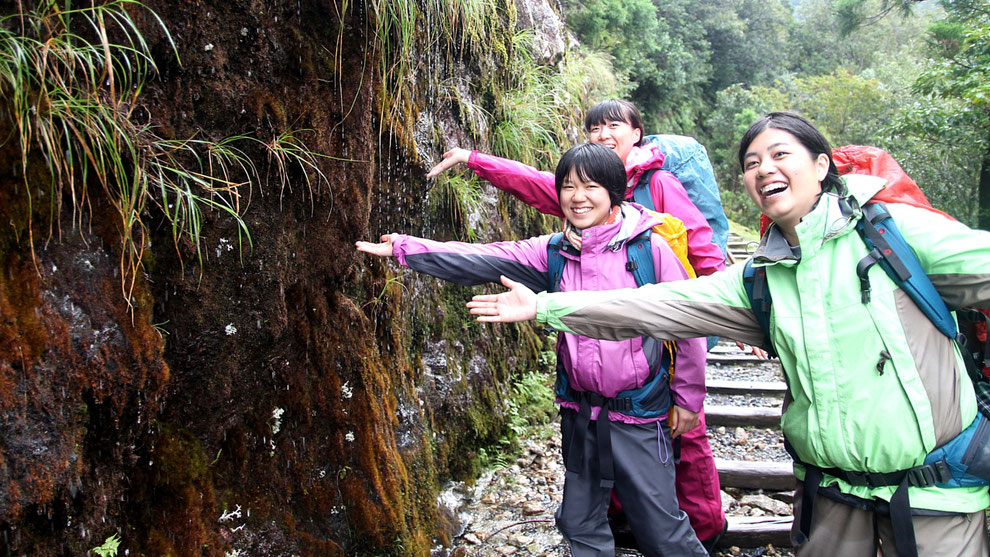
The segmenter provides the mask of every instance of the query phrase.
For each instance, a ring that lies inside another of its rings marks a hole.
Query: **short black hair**
[[[573,169],[581,179],[587,182],[594,182],[604,187],[609,195],[611,206],[619,205],[625,197],[626,189],[626,174],[625,167],[618,155],[611,149],[602,145],[587,143],[576,146],[568,150],[563,156],[556,167],[555,176],[555,184],[558,200],[564,183]]]
[[[750,145],[760,133],[770,128],[783,130],[791,134],[811,153],[812,157],[816,157],[820,154],[824,154],[828,157],[829,167],[826,175],[821,184],[823,193],[833,191],[840,195],[844,193],[844,188],[840,179],[837,168],[832,158],[830,144],[821,132],[808,120],[797,114],[790,112],[772,112],[755,121],[746,131],[741,139],[738,154],[738,160],[740,168],[744,168],[744,159]]]
[[[596,125],[604,125],[609,121],[627,122],[633,129],[640,129],[640,138],[635,145],[641,146],[646,135],[641,115],[638,109],[631,102],[619,99],[609,99],[596,104],[586,114],[584,126],[586,132],[590,133],[592,127]]]

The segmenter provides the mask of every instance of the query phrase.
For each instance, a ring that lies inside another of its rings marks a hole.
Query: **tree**
[[[900,120],[901,129],[916,134],[933,142],[949,141],[961,148],[971,148],[976,154],[976,189],[979,208],[977,226],[990,231],[990,4],[985,0],[946,0],[941,3],[949,17],[944,21],[932,25],[928,34],[932,63],[931,67],[920,75],[915,83],[915,91],[923,97],[922,103]]]
[[[913,12],[914,7],[925,0],[877,0],[834,0],[834,5],[838,14],[842,33],[847,35],[864,26],[873,24],[884,18],[891,13],[898,13],[904,16],[910,16]]]

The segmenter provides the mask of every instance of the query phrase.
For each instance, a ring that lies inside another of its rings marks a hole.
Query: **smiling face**
[[[756,136],[746,149],[745,154],[742,158],[745,188],[760,210],[779,225],[791,244],[796,246],[797,240],[794,229],[803,217],[811,211],[822,192],[821,183],[829,168],[829,157],[823,153],[812,155],[792,133],[776,128],[768,128]]]
[[[590,142],[612,148],[624,164],[633,146],[641,140],[642,130],[634,127],[628,122],[620,120],[607,120],[603,123],[595,124],[588,128]]]
[[[584,229],[605,223],[611,211],[612,206],[608,190],[596,182],[582,177],[576,169],[572,169],[562,184],[559,194],[560,205],[565,218],[577,229]]]

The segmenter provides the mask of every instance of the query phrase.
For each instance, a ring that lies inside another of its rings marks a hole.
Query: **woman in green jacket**
[[[944,487],[944,480],[896,485],[883,478],[921,466],[930,452],[952,440],[978,418],[975,391],[955,343],[942,334],[877,264],[867,271],[872,292],[865,304],[855,266],[869,251],[855,228],[863,206],[885,184],[881,178],[854,175],[838,177],[826,139],[810,122],[790,113],[772,113],[754,123],[743,137],[739,152],[746,190],[761,211],[774,221],[753,257],[753,266],[763,268],[773,301],[769,327],[771,341],[780,358],[789,387],[781,424],[795,460],[795,473],[801,483],[795,498],[795,520],[792,538],[800,557],[870,556],[951,555],[982,557],[990,554],[984,511],[990,504],[987,487]],[[745,289],[742,264],[720,273],[690,281],[625,290],[537,295],[508,280],[509,293],[477,297],[469,305],[481,321],[515,321],[535,318],[557,329],[591,337],[616,340],[641,335],[672,339],[715,334],[757,345],[765,339]],[[990,233],[970,229],[933,212],[893,202],[886,207],[932,283],[949,306],[990,308]]]

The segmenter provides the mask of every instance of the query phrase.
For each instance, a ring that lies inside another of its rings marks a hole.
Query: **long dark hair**
[[[619,157],[613,150],[598,144],[585,143],[576,146],[568,150],[563,156],[556,167],[555,176],[555,187],[559,198],[563,184],[573,169],[584,182],[595,182],[605,188],[609,195],[611,206],[619,205],[625,197],[626,187],[626,173],[624,165]]]
[[[641,146],[646,135],[641,115],[638,109],[630,102],[619,99],[610,99],[595,104],[586,114],[584,126],[586,132],[590,133],[592,127],[596,125],[604,125],[609,121],[627,122],[633,129],[640,129],[640,139],[634,145]]]
[[[808,120],[796,114],[788,112],[772,112],[755,121],[747,130],[741,139],[738,154],[738,160],[740,168],[744,168],[744,159],[750,145],[758,135],[769,128],[780,129],[793,135],[811,154],[814,159],[820,154],[824,154],[828,157],[829,165],[827,173],[821,184],[823,193],[832,191],[841,195],[844,191],[837,169],[831,155],[831,148],[828,141],[820,131]]]

